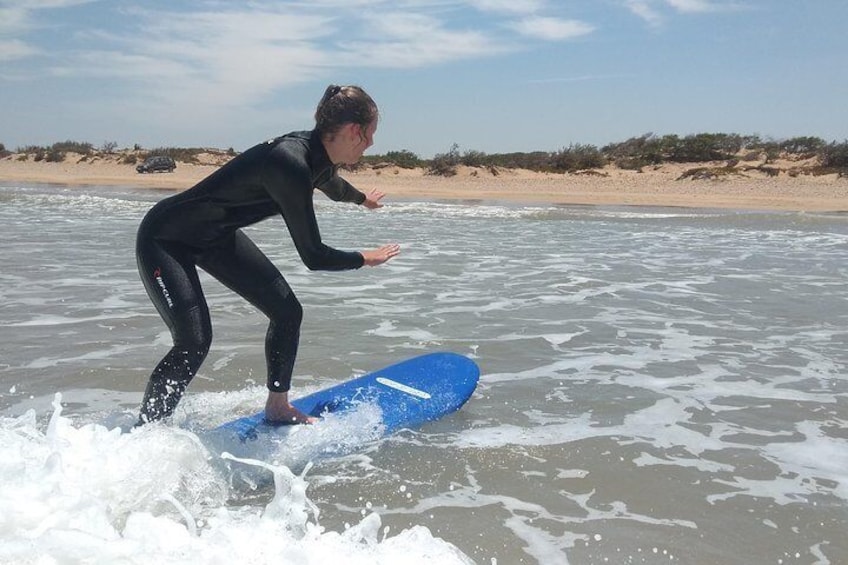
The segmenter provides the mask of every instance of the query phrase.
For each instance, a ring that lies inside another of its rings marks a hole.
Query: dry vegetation
[[[781,141],[763,140],[756,136],[705,133],[686,136],[647,134],[602,147],[577,144],[552,152],[543,151],[491,154],[473,150],[461,151],[456,143],[445,153],[437,154],[431,159],[423,159],[407,150],[389,152],[383,155],[366,156],[353,170],[424,169],[428,175],[450,177],[462,169],[472,168],[496,176],[512,168],[547,173],[570,173],[588,175],[604,175],[603,169],[611,167],[639,172],[673,164],[685,163],[695,165],[683,171],[677,180],[713,180],[734,177],[763,177],[836,174],[840,177],[848,177],[848,142],[828,142],[816,137],[798,137]],[[168,155],[179,163],[220,166],[237,154],[233,149],[187,148],[166,147],[143,149],[137,145],[131,149],[117,149],[117,143],[107,142],[97,149],[90,143],[65,141],[48,146],[26,146],[10,152],[0,143],[0,158],[28,161],[94,163],[98,161],[134,165],[153,155]]]

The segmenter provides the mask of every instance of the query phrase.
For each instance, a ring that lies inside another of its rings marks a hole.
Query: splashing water
[[[126,433],[97,424],[76,425],[62,415],[61,394],[55,395],[53,413],[44,430],[32,410],[17,418],[0,418],[0,538],[0,563],[73,563],[86,562],[165,563],[205,562],[264,562],[279,561],[307,565],[313,563],[468,563],[472,562],[452,545],[433,536],[426,527],[416,526],[390,538],[385,533],[380,540],[381,516],[371,512],[358,524],[342,532],[327,531],[318,522],[319,509],[307,496],[309,463],[299,476],[284,466],[224,453],[219,459],[193,432],[154,424]],[[275,495],[265,507],[226,504],[236,495],[220,472],[220,459],[273,474]]]

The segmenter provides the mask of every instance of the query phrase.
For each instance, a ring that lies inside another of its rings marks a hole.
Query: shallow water
[[[375,415],[366,411],[299,430],[285,447],[270,441],[244,448],[213,438],[205,431],[233,417],[259,410],[264,399],[263,317],[239,298],[204,276],[216,334],[211,352],[171,426],[151,426],[130,435],[108,430],[132,418],[150,370],[169,345],[169,335],[138,282],[133,253],[135,228],[147,208],[165,193],[120,188],[67,188],[30,185],[0,187],[0,477],[0,562],[102,562],[267,561],[284,556],[290,563],[452,563],[842,563],[848,561],[848,405],[848,288],[848,216],[667,209],[508,206],[482,203],[393,202],[376,213],[320,200],[319,220],[326,243],[354,250],[398,240],[403,255],[381,268],[341,273],[310,273],[299,262],[281,220],[267,221],[248,231],[286,275],[306,310],[294,395],[427,351],[448,350],[474,357],[483,373],[478,391],[458,414],[382,441],[374,439]],[[275,466],[273,470],[220,457],[222,451]],[[324,457],[338,446],[349,455]]]

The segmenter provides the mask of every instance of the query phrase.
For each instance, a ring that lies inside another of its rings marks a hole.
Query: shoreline
[[[839,179],[835,174],[819,176],[781,174],[775,177],[745,173],[740,173],[721,180],[678,180],[683,172],[697,165],[666,165],[642,172],[610,168],[586,173],[542,173],[511,169],[494,171],[460,166],[453,177],[429,176],[421,169],[403,169],[393,166],[355,171],[340,171],[340,175],[362,191],[376,189],[386,193],[388,199],[395,197],[407,200],[433,199],[471,201],[498,201],[531,205],[548,204],[567,205],[675,207],[807,212],[848,212],[848,179]],[[0,181],[8,184],[16,182],[78,186],[121,186],[162,190],[183,190],[189,188],[219,168],[217,164],[178,164],[175,173],[138,174],[133,166],[109,161],[48,163],[0,158]]]

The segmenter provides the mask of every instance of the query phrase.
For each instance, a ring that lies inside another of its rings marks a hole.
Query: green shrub
[[[765,159],[766,164],[780,157],[818,158],[819,165],[815,174],[828,174],[835,171],[848,176],[848,143],[826,142],[819,137],[801,136],[779,141],[762,139],[758,136],[720,133],[700,133],[683,137],[673,134],[659,136],[651,133],[607,145],[599,149],[593,145],[573,144],[555,151],[542,151],[489,154],[474,150],[461,151],[455,142],[448,151],[426,160],[407,150],[389,152],[384,155],[366,156],[358,166],[345,168],[352,170],[368,165],[378,168],[390,165],[408,169],[422,166],[429,175],[454,176],[460,165],[484,168],[496,174],[498,170],[518,168],[546,172],[575,172],[602,168],[611,162],[623,169],[640,170],[647,166],[655,166],[671,162],[699,163],[725,161],[724,166],[701,170],[694,169],[687,178],[720,177],[730,173],[731,166]],[[22,160],[32,157],[37,161],[62,162],[70,152],[81,154],[80,163],[116,151],[117,142],[105,142],[98,151],[89,143],[68,140],[43,147],[34,145],[16,149]],[[211,150],[203,148],[160,147],[145,152],[136,143],[134,153],[122,154],[122,163],[135,164],[148,156],[165,155],[184,163],[199,163],[198,155]],[[813,174],[813,169],[805,164],[795,174]],[[4,144],[0,144],[0,158],[10,155]],[[225,152],[230,158],[238,154],[232,147]],[[772,175],[772,170],[767,171],[761,165],[758,169]]]
[[[739,136],[740,146],[740,150],[756,150],[761,148],[762,142],[760,136],[756,135],[748,135],[746,136]]]
[[[35,154],[42,153],[46,150],[44,147],[33,145],[28,145],[30,146],[18,147],[16,151],[17,153],[30,154]]]
[[[622,169],[637,170],[643,167],[662,163],[665,159],[665,151],[664,146],[668,143],[668,138],[659,138],[652,133],[648,133],[638,137],[631,138],[623,142],[606,146],[601,150],[607,159],[613,162]]]
[[[406,150],[402,150],[400,151],[396,151],[388,152],[385,156],[386,160],[394,164],[399,167],[409,169],[415,168],[422,165],[421,159],[413,152]]]
[[[816,155],[828,144],[819,137],[807,137],[797,137],[786,140],[779,144],[781,150],[791,154],[795,154],[805,158],[808,158]]]
[[[374,166],[388,163],[401,168],[408,169],[412,169],[418,167],[423,166],[424,162],[413,152],[405,150],[399,151],[391,151],[383,155],[369,155],[362,158],[362,163]]]
[[[562,171],[566,172],[598,168],[606,166],[607,160],[596,146],[576,144],[552,154],[551,159],[551,169],[555,171]]]
[[[188,148],[166,147],[161,147],[150,150],[147,154],[147,156],[161,156],[159,155],[169,156],[175,160],[180,162],[197,164],[199,161],[197,157],[198,154],[207,152],[209,150],[202,148]]]
[[[848,141],[837,144],[836,141],[824,146],[819,150],[819,156],[822,167],[843,170],[848,170]]]
[[[770,141],[768,142],[764,142],[761,148],[766,156],[766,162],[770,162],[776,159],[780,158],[782,151],[780,143],[775,141]]]
[[[88,155],[92,152],[93,148],[92,144],[67,140],[66,141],[54,143],[50,148],[52,152],[63,153],[72,152],[84,155]],[[65,159],[63,155],[62,160]]]
[[[431,175],[451,177],[457,174],[457,168],[460,163],[460,154],[458,144],[454,143],[447,153],[435,155],[433,159],[429,162],[428,167],[427,174]]]
[[[684,163],[693,162],[705,162],[721,160],[729,158],[736,154],[741,148],[740,136],[729,136],[725,134],[714,134],[705,133],[688,136],[680,140],[672,147],[668,157],[670,161]]]
[[[460,164],[471,167],[484,167],[489,163],[489,159],[484,152],[473,150],[468,150],[463,152],[460,158]]]
[[[65,152],[53,149],[52,149],[46,153],[45,160],[47,162],[63,162],[66,156]]]

